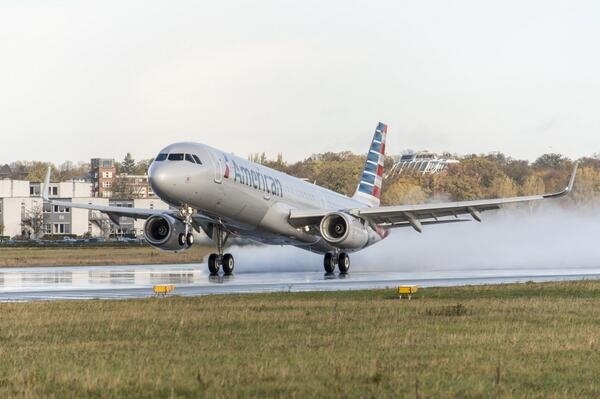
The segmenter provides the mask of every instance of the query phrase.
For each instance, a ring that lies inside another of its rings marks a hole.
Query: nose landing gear
[[[193,233],[190,232],[186,233],[181,233],[178,238],[179,245],[183,247],[185,246],[190,247],[194,244],[194,238]]]
[[[336,264],[341,275],[348,273],[350,266],[350,258],[348,254],[343,252],[338,254],[329,252],[324,255],[324,268],[326,273],[330,274],[334,273]]]
[[[194,237],[192,233],[193,215],[196,211],[194,209],[186,205],[182,205],[179,211],[180,215],[183,219],[185,226],[185,232],[180,234],[178,238],[179,245],[183,247],[185,246],[190,247],[194,244]]]

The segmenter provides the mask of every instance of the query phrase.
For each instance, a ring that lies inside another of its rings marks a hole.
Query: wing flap
[[[318,225],[323,217],[330,212],[326,210],[319,209],[315,210],[298,210],[294,209],[290,211],[289,222],[292,226],[298,228],[306,226],[311,226]]]

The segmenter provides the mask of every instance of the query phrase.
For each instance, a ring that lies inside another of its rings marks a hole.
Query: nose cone
[[[174,172],[172,164],[164,162],[158,162],[154,161],[151,165],[148,171],[149,182],[155,194],[166,202],[173,203],[176,195],[177,183],[176,175]]]

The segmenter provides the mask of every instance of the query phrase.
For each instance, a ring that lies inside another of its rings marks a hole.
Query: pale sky
[[[546,152],[559,152],[574,158],[600,151],[600,2],[594,1],[348,1],[134,1],[0,0],[0,163],[21,159],[60,162],[86,160],[94,156],[122,158],[129,150],[137,160],[154,156],[161,148],[174,141],[198,141],[241,155],[264,151],[271,157],[282,151],[286,160],[297,160],[316,152],[349,150],[365,153],[377,121],[388,123],[388,154],[408,149],[463,153],[499,151],[530,160]]]

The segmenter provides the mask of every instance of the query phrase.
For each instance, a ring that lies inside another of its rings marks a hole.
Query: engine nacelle
[[[172,251],[177,252],[187,250],[189,246],[185,238],[186,228],[183,222],[167,214],[162,214],[153,216],[147,219],[144,226],[144,232],[146,241],[152,246],[163,251]]]
[[[321,221],[320,226],[320,231],[323,238],[330,244],[339,248],[352,249],[357,249],[362,248],[368,243],[369,237],[368,228],[358,219],[345,213],[339,212],[326,215]]]

